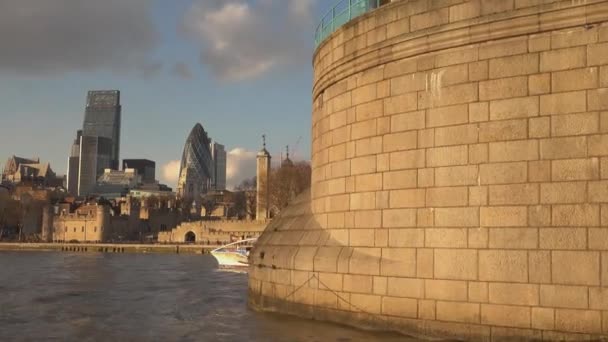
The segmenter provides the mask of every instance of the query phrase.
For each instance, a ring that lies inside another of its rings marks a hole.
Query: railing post
[[[334,32],[335,28],[335,5],[332,9],[332,13],[331,17],[332,19],[331,18],[332,22],[331,24],[332,30],[330,31]]]
[[[348,13],[349,21],[352,20],[352,0],[348,0],[349,4],[348,5]]]

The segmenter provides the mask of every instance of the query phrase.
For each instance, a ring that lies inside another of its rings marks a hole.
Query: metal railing
[[[353,19],[380,6],[381,0],[340,0],[323,16],[315,31],[315,49],[330,35],[343,25]]]

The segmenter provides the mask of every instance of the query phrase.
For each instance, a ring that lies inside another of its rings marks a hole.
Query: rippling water
[[[403,341],[401,336],[363,332],[340,326],[277,315],[258,313],[247,309],[247,275],[217,270],[215,261],[211,256],[191,255],[95,254],[16,252],[0,252],[0,341],[76,340],[81,341],[322,341]]]

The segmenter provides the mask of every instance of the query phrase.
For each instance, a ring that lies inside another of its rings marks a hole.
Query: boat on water
[[[218,262],[220,268],[249,267],[249,262],[248,257],[253,245],[257,240],[257,238],[249,238],[251,239],[246,239],[227,244],[211,251],[212,254]]]

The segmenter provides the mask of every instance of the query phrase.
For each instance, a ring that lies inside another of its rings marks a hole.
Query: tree
[[[298,195],[310,187],[311,181],[311,168],[308,162],[301,161],[296,163],[283,163],[280,168],[276,168],[271,171],[270,182],[270,202],[271,210],[277,214],[290,204],[290,202]]]
[[[234,205],[234,209],[240,219],[245,218],[251,219],[255,218],[256,212],[256,195],[257,179],[255,176],[251,178],[243,180],[235,189],[238,192],[235,194]]]

